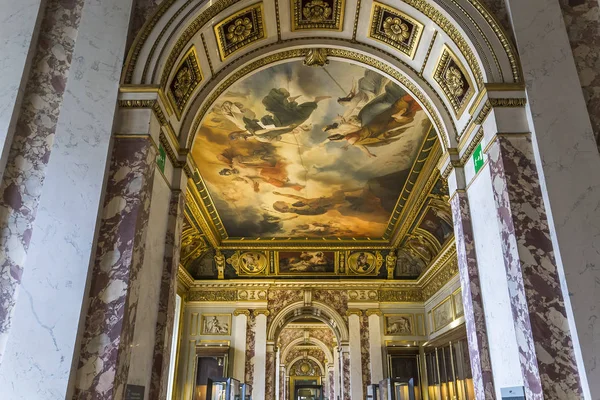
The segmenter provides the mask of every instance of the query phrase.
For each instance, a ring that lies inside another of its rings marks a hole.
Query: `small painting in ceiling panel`
[[[354,274],[361,275],[365,275],[374,274],[378,273],[383,263],[383,258],[380,252],[376,252],[375,254],[370,252],[356,252],[351,254],[347,257],[347,261],[349,270]]]
[[[370,37],[394,47],[404,53],[411,58],[414,58],[423,30],[423,25],[414,19],[396,9],[380,3],[374,2],[372,11],[369,37]]]
[[[203,79],[195,47],[192,46],[185,55],[176,69],[176,71],[168,87],[168,97],[176,113],[179,120],[191,96]]]
[[[309,274],[326,275],[332,275],[336,273],[336,266],[338,253],[331,251],[286,251],[284,252],[277,252],[277,258],[276,262],[278,270],[277,271],[279,275],[305,275]]]
[[[343,24],[343,19],[345,4],[345,0],[291,0],[292,12],[292,31],[305,30],[342,30]]]
[[[256,251],[242,253],[238,251],[231,256],[227,261],[231,265],[236,269],[238,275],[255,275],[264,274],[267,270],[269,259],[265,253]]]
[[[263,7],[262,3],[257,3],[238,12],[217,24],[214,29],[219,49],[221,60],[224,60],[233,53],[254,42],[266,38],[266,30],[264,20]]]
[[[461,116],[475,92],[474,88],[469,76],[464,67],[453,52],[445,45],[434,72],[434,79],[440,86],[444,92],[452,106],[457,118]]]

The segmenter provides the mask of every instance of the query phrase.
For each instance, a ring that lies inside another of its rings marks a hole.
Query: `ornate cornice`
[[[527,98],[489,98],[484,104],[474,121],[475,125],[481,125],[486,120],[490,113],[493,108],[515,108],[524,107],[527,103]]]
[[[194,283],[194,279],[193,278],[185,268],[180,264],[178,267],[178,272],[177,279],[178,277],[178,282],[181,286],[181,287],[187,291],[188,290],[192,287]]]
[[[237,301],[237,290],[217,290],[219,291],[212,290],[208,291],[202,290],[191,290],[188,295],[188,301],[211,302],[232,302]]]

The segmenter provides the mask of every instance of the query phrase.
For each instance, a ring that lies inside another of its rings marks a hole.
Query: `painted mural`
[[[321,67],[308,67],[297,61],[272,66],[234,84],[216,102],[206,116],[197,134],[193,154],[229,237],[381,237],[424,139],[432,125],[418,103],[400,87],[380,74],[356,65],[331,60],[328,65]]]

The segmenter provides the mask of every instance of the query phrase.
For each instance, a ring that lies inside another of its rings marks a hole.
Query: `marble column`
[[[278,351],[276,346],[272,343],[267,343],[266,349],[265,366],[265,400],[275,400],[275,396],[277,392],[277,387],[276,383],[277,379],[277,355]]]
[[[550,235],[560,276],[564,283],[563,292],[577,359],[585,394],[595,399],[600,398],[600,370],[597,366],[600,354],[598,326],[599,312],[596,299],[600,298],[600,270],[598,262],[600,250],[600,226],[597,222],[600,199],[600,175],[591,171],[600,171],[600,159],[581,86],[587,86],[586,80],[592,76],[597,77],[597,71],[590,71],[580,80],[558,0],[507,0],[517,46],[527,88],[528,112],[531,128],[534,159],[540,179],[541,193],[545,203]],[[587,45],[575,50],[579,56],[588,52],[590,61],[594,56],[592,48]],[[597,11],[597,0],[569,2],[581,9],[594,3]],[[595,18],[592,11],[575,21],[579,24],[586,23],[587,18]],[[585,35],[586,41],[592,40],[593,36]],[[593,114],[599,114],[597,106]]]
[[[372,378],[371,365],[370,342],[369,317],[364,313],[360,317],[360,334],[361,356],[362,387],[364,396],[367,392],[367,386],[371,384]]]
[[[15,400],[36,398],[61,399],[71,396],[73,355],[77,347],[76,340],[91,262],[95,248],[94,243],[104,188],[104,180],[110,157],[109,150],[115,117],[115,106],[129,20],[130,0],[108,0],[100,2],[87,2],[82,10],[78,11],[81,2],[45,2],[50,11],[40,29],[40,43],[32,42],[33,61],[30,73],[31,91],[25,90],[22,106],[33,119],[30,123],[18,123],[16,135],[28,153],[28,161],[17,157],[18,165],[27,169],[30,161],[37,166],[27,172],[12,171],[22,185],[12,187],[15,200],[26,187],[28,195],[21,197],[22,208],[0,211],[0,230],[10,229],[12,233],[27,232],[23,239],[31,238],[25,259],[24,241],[15,241],[15,236],[0,235],[4,238],[10,237],[20,259],[25,260],[22,277],[20,268],[14,263],[14,282],[20,284],[5,355],[0,363],[0,384],[2,395]],[[22,12],[33,12],[36,5],[30,0],[12,2],[15,6],[32,7]],[[16,221],[25,221],[17,214],[26,211],[34,225],[15,225]],[[15,287],[0,278],[0,292],[5,294]],[[15,257],[1,249],[0,265]],[[6,310],[12,302],[0,300],[0,309]],[[75,22],[81,12],[81,23],[76,30]],[[44,186],[37,178],[42,171]],[[5,314],[0,310],[0,320],[5,321]],[[24,29],[32,21],[23,20]],[[39,199],[33,202],[35,193],[39,193]],[[71,47],[76,34],[77,42]],[[21,128],[30,132],[28,137]],[[48,65],[58,65],[53,70]],[[41,159],[34,161],[36,154]]]
[[[258,309],[253,311],[255,318],[254,354],[253,361],[253,393],[252,397],[258,399],[266,399],[266,382],[267,360],[267,318],[269,311],[262,309]]]
[[[246,340],[245,353],[245,383],[246,383],[252,386],[253,395],[254,397],[254,365],[256,338],[256,315],[252,311],[247,318]]]
[[[4,355],[15,305],[29,247],[47,166],[69,75],[83,6],[83,0],[72,1],[65,5],[59,0],[48,0],[46,5],[37,43],[31,63],[31,67],[12,141],[6,157],[6,164],[0,185],[0,363]],[[7,146],[5,133],[4,141]]]
[[[143,264],[153,181],[155,169],[156,148],[149,137],[115,138],[100,229],[92,274],[89,301],[79,355],[75,385],[74,399],[106,399],[123,398],[129,371],[129,363],[139,297],[139,271]]]
[[[451,199],[459,269],[460,275],[465,320],[475,395],[477,399],[495,399],[495,392],[484,308],[480,279],[468,198],[464,189],[457,189]],[[454,169],[453,174],[449,179],[457,181],[457,173],[464,177],[460,169]],[[459,185],[464,188],[464,178]]]
[[[233,346],[233,377],[241,382],[245,382],[246,348],[247,325],[250,312],[248,310],[240,309],[236,309],[233,314],[234,316],[234,322],[233,327],[234,331]]]
[[[24,0],[20,1],[2,2],[2,17],[0,17],[0,67],[0,178],[2,177],[20,108],[31,66],[31,60],[35,54],[40,24],[44,14],[45,8],[42,0]]]
[[[155,331],[155,340],[148,400],[161,400],[167,397],[168,376],[172,349],[172,336],[174,331],[177,277],[180,255],[180,245],[185,207],[185,194],[178,189],[172,192],[169,207],[167,231],[165,239],[164,262],[160,285],[157,321]]]
[[[328,398],[331,400],[335,400],[335,368],[333,363],[328,363],[327,366],[327,387],[326,389],[328,393]]]
[[[361,326],[362,310],[348,310],[349,342],[350,371],[351,393],[351,398],[356,399],[363,399],[363,378],[362,363],[361,340]]]
[[[531,141],[530,135],[498,134],[487,150],[494,197],[501,230],[502,248],[512,312],[527,399],[560,398],[583,398],[583,388],[578,368],[552,243]]]
[[[366,314],[368,318],[369,342],[370,365],[371,377],[371,384],[377,384],[384,378],[383,367],[383,347],[382,338],[383,336],[381,331],[382,321],[381,322],[382,312],[377,309],[374,310],[368,310]]]
[[[344,400],[350,400],[355,398],[352,391],[352,386],[351,360],[351,356],[349,346],[345,345],[341,352],[341,365],[342,387],[341,391],[342,393],[340,398]]]

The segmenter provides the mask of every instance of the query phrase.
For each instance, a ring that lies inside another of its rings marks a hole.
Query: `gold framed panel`
[[[317,386],[318,385],[322,385],[322,381],[321,376],[314,376],[310,377],[306,376],[290,376],[289,379],[290,379],[289,388],[289,399],[291,400],[295,400],[294,395],[295,390],[296,382],[301,381],[309,381],[311,382],[316,381]]]
[[[200,331],[200,335],[220,335],[227,336],[231,335],[231,323],[232,321],[231,314],[214,314],[209,313],[205,314],[202,314],[201,318]]]
[[[239,276],[249,276],[264,275],[268,273],[268,268],[270,264],[270,259],[269,252],[261,251],[248,251],[244,252],[238,251],[225,261],[229,264],[234,267]]]
[[[340,253],[336,251],[317,249],[288,250],[284,251],[275,251],[274,253],[275,271],[277,276],[304,276],[308,275],[315,276],[336,276],[339,272],[339,263]],[[319,266],[318,261],[321,256],[316,253],[324,253],[323,257],[331,256],[334,265],[331,268],[328,264],[326,268],[332,270],[324,272],[319,272],[317,267]],[[286,265],[283,271],[281,267],[281,254],[287,255],[298,254],[298,259],[297,266]],[[310,253],[303,256],[302,253]],[[309,259],[308,256],[315,257]]]
[[[464,315],[464,308],[463,303],[462,292],[461,288],[460,288],[453,292],[452,296],[453,300],[454,314],[455,318],[458,318]]]
[[[229,16],[220,22],[214,27],[214,31],[218,47],[221,60],[223,61],[234,53],[255,42],[266,38],[266,28],[264,20],[264,10],[263,3],[259,2],[249,6]]]
[[[417,51],[424,28],[424,25],[420,22],[401,11],[390,6],[374,1],[371,11],[370,22],[370,28],[368,37],[393,47],[413,59]]]
[[[361,276],[378,275],[383,264],[384,259],[380,252],[356,251],[357,252],[346,251],[346,262],[348,274],[361,275]]]
[[[180,120],[184,110],[188,103],[193,93],[203,80],[203,76],[196,48],[192,45],[182,58],[176,68],[173,76],[166,89],[167,93],[168,103],[175,112],[177,119]]]
[[[475,93],[476,89],[466,69],[460,60],[447,44],[444,44],[442,51],[434,69],[433,77],[446,96],[451,105],[457,119],[461,117]]]
[[[291,4],[291,32],[306,30],[328,30],[339,31],[343,30],[343,24],[346,0],[290,0]]]
[[[454,314],[454,308],[452,302],[452,296],[448,296],[431,310],[432,314],[433,332],[436,332],[450,324],[455,319]]]
[[[384,314],[384,334],[387,336],[415,336],[414,314]]]

